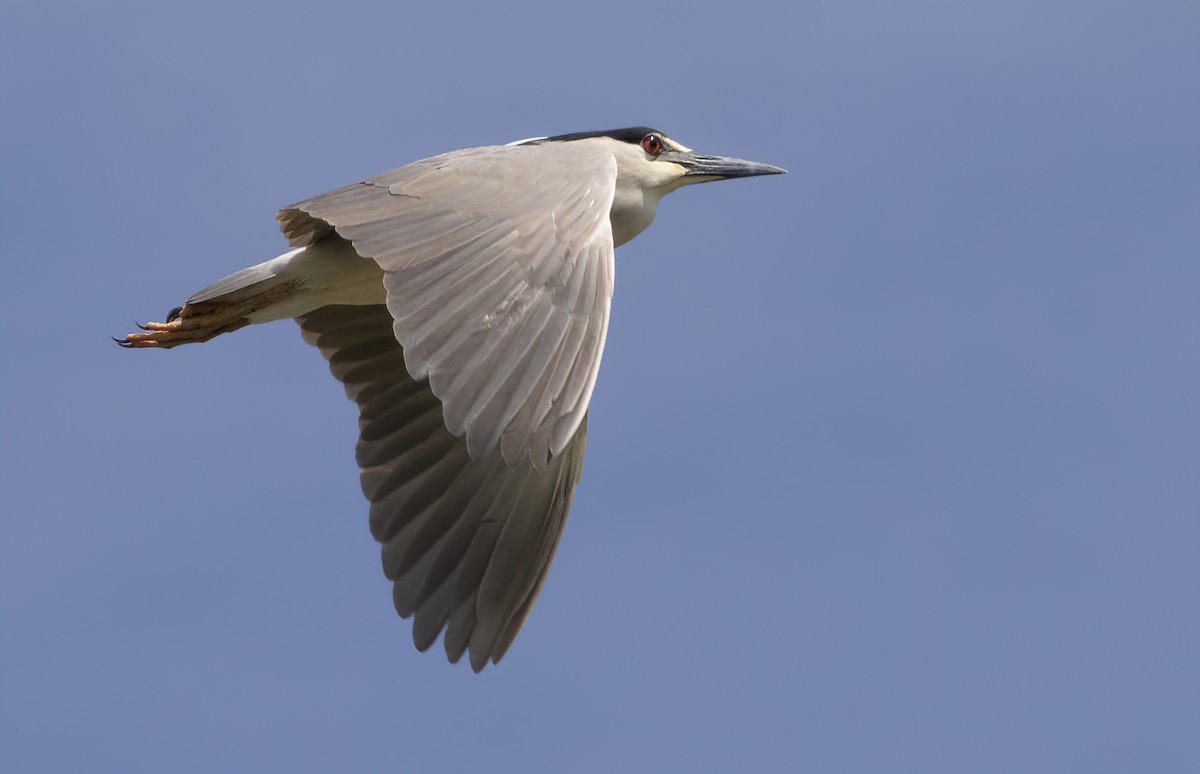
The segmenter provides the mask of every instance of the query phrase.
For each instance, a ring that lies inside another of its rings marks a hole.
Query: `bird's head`
[[[512,145],[557,142],[577,142],[600,145],[612,152],[618,163],[618,187],[630,185],[647,190],[665,189],[665,193],[690,184],[742,177],[782,174],[787,171],[777,166],[731,157],[701,154],[694,151],[658,130],[648,127],[633,127],[622,129],[576,133],[518,141]]]
[[[772,165],[730,157],[700,154],[672,139],[662,132],[649,127],[633,127],[625,129],[585,132],[520,140],[509,145],[544,145],[559,144],[604,149],[616,160],[617,172],[611,217],[615,245],[625,244],[646,228],[654,218],[658,201],[668,193],[690,184],[742,177],[782,174],[787,170]]]

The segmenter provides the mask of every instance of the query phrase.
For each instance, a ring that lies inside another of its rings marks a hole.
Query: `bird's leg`
[[[158,348],[165,349],[188,343],[198,343],[210,340],[220,334],[236,330],[250,323],[241,309],[224,305],[217,309],[205,309],[211,305],[202,303],[194,305],[186,305],[177,311],[173,310],[167,317],[168,322],[149,322],[145,324],[136,323],[143,332],[129,334],[120,339],[113,338],[120,346],[127,348]]]
[[[251,323],[250,315],[276,302],[294,290],[294,283],[284,283],[252,296],[236,301],[213,300],[187,304],[169,311],[166,322],[135,323],[144,332],[128,334],[120,339],[114,338],[117,344],[126,348],[156,348],[165,349],[184,344],[205,342],[221,334],[237,330]]]

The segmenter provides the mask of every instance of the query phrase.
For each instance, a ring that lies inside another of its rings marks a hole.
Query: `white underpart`
[[[348,242],[336,238],[322,240],[314,245],[289,251],[261,265],[281,282],[296,281],[300,287],[284,299],[251,314],[248,318],[252,324],[296,317],[330,304],[383,304],[386,300],[382,271],[374,260],[362,258],[354,251]]]

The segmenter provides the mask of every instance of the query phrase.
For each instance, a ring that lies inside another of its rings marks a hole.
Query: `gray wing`
[[[586,418],[561,452],[539,471],[528,461],[510,467],[497,450],[477,461],[468,456],[465,439],[448,433],[442,421],[442,406],[426,381],[413,379],[405,368],[404,353],[392,332],[392,317],[385,306],[325,306],[297,319],[305,341],[318,347],[360,411],[360,438],[356,451],[364,493],[370,502],[370,529],[381,544],[385,576],[394,581],[393,600],[401,617],[414,616],[413,639],[421,652],[432,645],[445,625],[444,645],[450,662],[455,663],[469,647],[471,667],[477,672],[503,656],[523,624],[544,579],[565,522],[582,465]]]
[[[357,253],[375,260],[382,268],[395,337],[404,347],[409,372],[416,379],[426,378],[443,406],[446,426],[455,436],[465,434],[470,457],[483,460],[498,446],[506,462],[531,460],[540,470],[568,445],[584,417],[595,382],[606,333],[613,283],[613,242],[609,217],[615,189],[616,165],[610,153],[573,144],[476,148],[431,158],[280,210],[281,229],[294,247],[309,244],[334,230],[352,243]]]

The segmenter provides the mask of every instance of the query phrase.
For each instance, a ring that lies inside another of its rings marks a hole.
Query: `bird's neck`
[[[635,186],[624,188],[618,185],[610,213],[610,218],[615,246],[619,246],[632,240],[648,227],[654,220],[657,204],[662,195],[654,190],[645,190]]]

